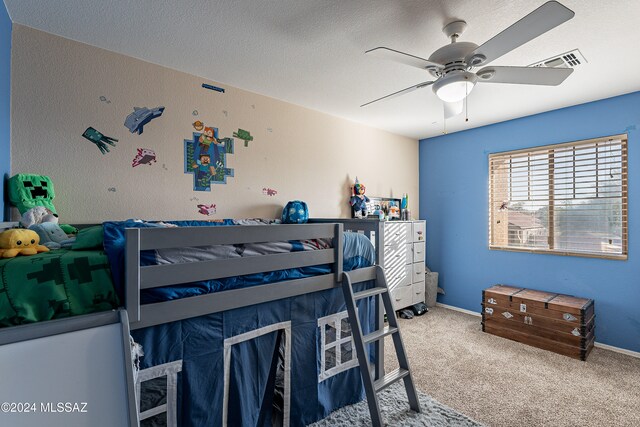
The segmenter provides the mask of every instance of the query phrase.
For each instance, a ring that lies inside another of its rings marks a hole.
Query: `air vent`
[[[561,54],[533,64],[529,65],[531,67],[562,68],[575,68],[579,66],[588,63],[584,57],[578,49],[574,49],[574,50]]]

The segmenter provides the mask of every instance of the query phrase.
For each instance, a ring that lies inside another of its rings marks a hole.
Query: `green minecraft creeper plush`
[[[28,174],[17,174],[9,179],[8,189],[10,202],[18,208],[20,214],[24,214],[28,210],[38,206],[42,206],[50,210],[52,213],[57,214],[56,210],[53,204],[55,193],[51,179],[47,176]]]
[[[17,174],[9,179],[8,186],[9,199],[11,203],[17,207],[21,215],[27,211],[36,207],[42,206],[48,209],[57,216],[57,213],[53,201],[55,194],[53,183],[51,179],[47,176],[30,174]],[[78,232],[76,228],[66,224],[61,224],[60,227],[67,233],[73,233]]]

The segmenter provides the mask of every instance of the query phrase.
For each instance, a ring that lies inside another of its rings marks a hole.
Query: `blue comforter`
[[[141,304],[150,303],[182,298],[227,290],[308,277],[329,273],[332,269],[331,265],[316,266],[274,271],[241,276],[174,285],[141,291]],[[226,220],[216,223],[200,221],[176,221],[161,223],[128,220],[117,222],[107,222],[103,223],[104,233],[104,247],[111,266],[115,288],[118,294],[122,298],[124,294],[124,250],[125,244],[124,229],[131,228],[165,227],[169,224],[180,226],[225,226],[239,224],[233,220]],[[370,241],[362,234],[345,232],[343,242],[343,270],[347,271],[372,265],[375,260],[375,251]],[[152,265],[165,262],[171,256],[165,252],[159,255],[157,251],[144,251],[141,256],[141,265]],[[289,252],[308,250],[310,245],[304,245],[300,242],[288,242]],[[185,252],[190,248],[176,248],[175,258],[184,258]],[[278,250],[282,250],[283,245],[279,245]],[[207,259],[218,259],[214,256]]]

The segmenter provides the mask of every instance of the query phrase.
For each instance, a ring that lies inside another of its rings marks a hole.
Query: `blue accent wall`
[[[11,53],[11,43],[12,23],[5,6],[4,2],[0,1],[0,176],[1,180],[0,189],[0,222],[5,218],[4,183],[10,172],[10,75]]]
[[[636,146],[640,141],[640,91],[629,94],[447,135],[421,140],[419,150],[420,215],[427,221],[427,266],[440,273],[440,285],[447,294],[439,296],[439,302],[480,313],[481,289],[500,283],[591,298],[595,299],[596,315],[596,341],[602,343],[639,352],[640,347],[640,150]],[[488,155],[492,153],[618,134],[628,133],[629,256],[627,261],[488,250]]]

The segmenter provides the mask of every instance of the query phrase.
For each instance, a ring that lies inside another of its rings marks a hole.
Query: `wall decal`
[[[208,205],[204,204],[199,204],[197,205],[198,211],[199,213],[205,215],[210,216],[216,213],[217,207],[216,209],[216,204],[212,204]]]
[[[116,146],[117,139],[106,136],[92,127],[88,127],[84,132],[82,136],[90,141],[96,145],[103,155],[109,152],[108,144],[114,147]]]
[[[162,166],[162,167],[164,170],[168,170],[169,169],[165,166],[167,165],[163,163]]]
[[[219,138],[218,133],[218,128],[205,126],[202,133],[193,132],[192,139],[188,139],[184,140],[185,159],[185,173],[190,173],[194,175],[194,185],[193,189],[196,191],[211,191],[211,184],[226,184],[226,177],[234,177],[234,169],[226,167],[226,160],[227,154],[234,154],[234,142],[233,138]]]
[[[198,110],[193,110],[192,115],[194,116],[198,116],[199,114]]]
[[[228,118],[228,111],[226,110],[224,110],[222,111],[226,118],[227,116]]]
[[[256,109],[255,104],[253,104],[251,105],[252,109],[255,109],[255,107]]]
[[[156,154],[154,150],[145,148],[137,148],[137,153],[132,162],[132,167],[135,167],[144,164],[150,165],[156,162]]]
[[[193,197],[188,200],[192,201],[199,201],[199,198],[195,197]]]
[[[233,136],[238,138],[244,141],[244,146],[248,148],[248,143],[249,141],[253,141],[254,137],[250,135],[250,132],[242,129],[238,129],[238,131],[233,133]]]
[[[271,133],[273,132],[273,129],[271,128],[267,128],[267,131]]]
[[[192,125],[196,131],[202,131],[204,127],[204,123],[202,121],[198,120],[196,120],[196,121],[192,123]]]
[[[225,89],[220,87],[215,86],[203,83],[202,86],[203,88],[211,90],[222,93],[225,93]]]
[[[143,134],[143,127],[152,120],[162,115],[165,108],[164,106],[160,106],[152,109],[145,107],[134,107],[134,111],[128,115],[125,119],[124,126],[128,128],[131,133]]]
[[[276,190],[269,188],[263,188],[262,191],[264,195],[270,196],[274,196],[277,194],[277,190]]]
[[[108,192],[116,192],[116,188],[114,187],[110,187],[112,188],[108,188]]]
[[[100,101],[105,102],[108,104],[109,104],[112,102],[109,100],[104,96],[101,96],[99,97]]]

